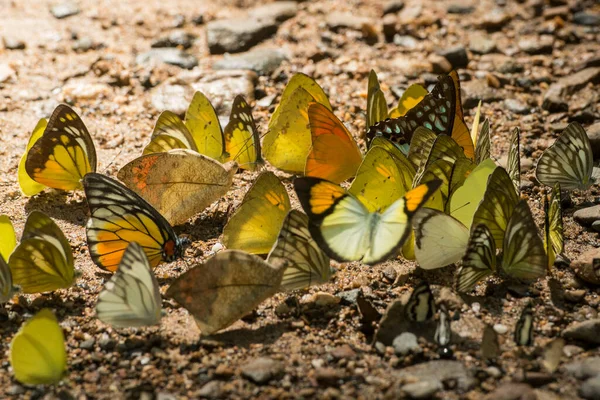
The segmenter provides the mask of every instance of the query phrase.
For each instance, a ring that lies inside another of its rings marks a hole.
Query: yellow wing
[[[118,178],[128,187],[142,197],[173,225],[184,223],[191,217],[199,213],[226,194],[232,184],[233,177],[237,169],[237,163],[228,163],[224,165],[213,159],[189,150],[177,149],[168,152],[145,155],[134,160],[124,166],[118,173]]]
[[[32,196],[42,191],[46,186],[35,181],[29,176],[26,170],[25,165],[28,153],[31,148],[42,136],[47,126],[47,119],[43,118],[38,121],[38,122],[32,133],[27,145],[26,150],[20,160],[18,167],[18,180],[21,191],[25,196]]]
[[[7,215],[0,215],[0,255],[5,261],[8,260],[10,255],[13,251],[16,245],[16,236],[14,228],[10,219]]]
[[[170,111],[164,111],[159,115],[152,134],[150,143],[143,149],[143,155],[148,154],[164,152],[174,149],[190,149],[196,151],[198,150],[194,141],[187,127],[176,114]]]
[[[195,94],[189,106],[185,116],[185,123],[193,138],[198,152],[214,159],[222,161],[225,153],[225,140],[218,117],[212,105],[206,96],[198,90]]]
[[[57,384],[65,376],[67,368],[67,357],[63,332],[56,318],[50,309],[42,309],[35,316],[25,323],[12,340],[10,348],[10,362],[14,372],[16,380],[26,385],[51,384]]]
[[[371,70],[369,76],[368,83],[367,106],[367,128],[379,122],[388,118],[388,107],[383,93],[380,88],[378,78],[375,71]]]
[[[228,221],[223,231],[223,244],[230,249],[237,249],[256,254],[268,254],[276,240],[284,220],[291,207],[288,195],[284,186],[272,172],[267,171],[260,174],[244,198],[241,205]]]
[[[418,84],[413,84],[406,89],[402,95],[401,99],[399,101],[398,106],[390,111],[389,118],[397,118],[405,115],[408,111],[416,106],[429,92],[422,86]]]
[[[67,105],[62,104],[55,109],[41,138],[36,141],[26,154],[25,169],[28,175],[36,182],[52,188],[64,190],[74,190],[82,188],[81,180],[85,174],[96,170],[96,154],[94,145],[87,129],[78,114]]]
[[[304,173],[306,161],[311,145],[311,133],[309,128],[308,113],[309,104],[316,101],[331,110],[331,106],[324,92],[314,80],[303,74],[296,74],[291,78],[282,95],[280,103],[271,117],[268,127],[268,131],[263,140],[263,152],[265,159],[278,169],[294,173]]]
[[[252,109],[242,96],[238,95],[235,99],[232,108],[229,122],[225,128],[224,132],[226,151],[228,155],[227,161],[236,161],[241,169],[255,170],[262,166],[263,162],[261,154],[260,138],[252,115]]]
[[[340,183],[349,178],[354,176],[362,160],[362,154],[352,136],[339,119],[326,107],[318,103],[310,103],[308,112],[312,142],[312,147],[306,160],[305,175],[329,180],[335,183]]]

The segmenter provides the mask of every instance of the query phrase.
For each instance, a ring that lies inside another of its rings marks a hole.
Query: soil
[[[568,342],[573,351],[563,357],[563,367],[553,374],[543,372],[540,362],[543,346],[572,323],[596,318],[600,301],[598,289],[577,279],[566,263],[555,267],[549,276],[527,287],[492,281],[478,287],[477,296],[457,296],[448,291],[454,269],[424,272],[402,258],[371,267],[355,263],[339,265],[333,282],[304,291],[278,294],[261,305],[256,311],[223,332],[203,339],[192,318],[171,299],[163,299],[165,315],[159,327],[139,329],[114,329],[95,319],[94,308],[98,294],[109,277],[93,264],[86,249],[85,228],[88,212],[83,192],[65,193],[47,190],[29,199],[20,193],[16,180],[17,166],[31,132],[40,117],[48,117],[57,104],[68,101],[80,113],[95,142],[99,163],[98,171],[113,176],[120,167],[140,155],[160,111],[154,94],[177,81],[218,77],[212,65],[227,56],[210,54],[207,38],[207,23],[244,16],[252,9],[270,2],[249,0],[203,1],[76,1],[80,13],[59,20],[49,10],[57,3],[43,0],[1,1],[0,33],[6,48],[0,47],[0,166],[2,186],[0,213],[10,215],[19,236],[29,211],[42,210],[54,219],[70,241],[81,276],[72,288],[42,295],[20,295],[0,308],[0,398],[25,398],[376,398],[409,396],[403,385],[420,380],[403,376],[402,370],[440,358],[434,345],[420,341],[422,353],[397,357],[392,347],[376,349],[352,300],[319,307],[310,296],[318,292],[337,294],[360,288],[363,295],[382,315],[391,302],[409,292],[422,279],[428,279],[437,297],[450,301],[456,340],[452,346],[454,357],[474,379],[466,388],[446,380],[433,397],[455,399],[499,398],[507,383],[524,382],[521,393],[543,399],[579,397],[582,384],[564,365],[600,355],[596,347],[585,342]],[[510,133],[515,126],[522,127],[523,191],[541,228],[543,224],[542,188],[533,177],[534,162],[570,120],[579,120],[586,127],[600,121],[597,77],[560,93],[556,109],[543,104],[549,87],[580,70],[600,66],[600,25],[582,24],[577,14],[583,12],[598,18],[599,6],[593,1],[552,0],[457,2],[442,0],[435,2],[395,1],[400,11],[381,16],[388,4],[378,0],[322,1],[300,2],[290,19],[277,23],[277,33],[259,39],[255,49],[284,49],[288,58],[275,68],[251,76],[254,115],[262,135],[287,81],[296,71],[312,75],[327,92],[335,111],[364,146],[367,77],[371,68],[377,72],[389,105],[397,104],[400,93],[412,83],[430,85],[449,63],[460,69],[467,125],[471,126],[478,98],[483,100],[482,115],[491,121],[493,158],[505,161]],[[10,341],[26,319],[45,306],[54,310],[66,335],[69,365],[67,377],[57,386],[26,387],[15,381],[8,359]],[[257,173],[239,172],[229,195],[175,230],[193,240],[184,260],[159,266],[155,271],[163,293],[177,276],[209,255],[233,209],[237,207]],[[598,185],[587,191],[573,193],[564,213],[566,256],[572,260],[600,244],[598,234],[574,221],[573,211],[598,202]],[[182,31],[194,37],[187,52],[199,61],[191,72],[175,65],[136,63],[136,55],[147,52],[154,40]],[[479,349],[484,323],[503,324],[509,331],[500,336],[502,352],[494,371],[482,358]],[[530,297],[535,307],[535,346],[524,350],[516,347],[511,337],[515,323]],[[266,367],[251,363],[260,357],[269,357],[270,379],[256,383],[247,371]],[[494,42],[493,49],[485,55],[474,41],[482,36]],[[468,57],[466,64],[444,52],[462,48]],[[282,303],[293,304],[301,303],[286,315],[274,312]],[[226,117],[235,92],[217,109]],[[292,176],[277,171],[291,193]],[[21,41],[25,49],[8,49],[13,41]],[[580,299],[568,294],[580,288],[586,292]],[[184,84],[186,103],[194,91]]]

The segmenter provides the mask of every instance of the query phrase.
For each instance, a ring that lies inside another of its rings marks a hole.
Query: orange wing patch
[[[315,214],[321,214],[325,212],[339,199],[347,195],[345,191],[340,187],[329,182],[319,182],[310,189],[310,201],[311,211]]]

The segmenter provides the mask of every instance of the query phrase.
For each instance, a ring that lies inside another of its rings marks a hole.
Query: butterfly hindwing
[[[231,111],[229,123],[225,127],[223,133],[225,140],[225,149],[228,155],[228,160],[237,162],[241,169],[255,170],[263,164],[261,153],[260,137],[252,114],[252,109],[248,103],[242,96],[238,95],[234,100]]]
[[[530,301],[524,308],[517,323],[515,327],[514,336],[514,340],[517,346],[531,346],[533,343],[533,333],[534,327],[533,325],[534,321],[533,306]]]
[[[461,266],[457,273],[456,284],[456,290],[463,293],[472,290],[477,283],[484,278],[493,274],[496,270],[496,247],[493,236],[487,226],[483,225],[478,225],[473,228]]]
[[[406,313],[409,319],[416,322],[424,322],[433,319],[436,312],[435,301],[433,294],[428,283],[423,280],[412,292],[405,309],[406,309]]]
[[[550,269],[554,264],[557,255],[562,253],[564,246],[564,244],[562,213],[560,184],[557,182],[550,192],[550,196],[546,193],[544,193],[545,231],[545,237],[544,244],[548,260],[548,268]]]
[[[117,268],[124,252],[130,242],[137,242],[144,250],[152,267],[156,266],[162,261],[171,261],[181,256],[182,252],[182,242],[177,237],[167,220],[140,196],[115,180],[100,174],[90,173],[84,177],[84,187],[91,216],[86,227],[86,232],[89,250],[93,260],[100,268],[114,272]]]
[[[189,149],[194,151],[198,151],[195,143],[187,127],[176,114],[170,111],[164,111],[159,115],[152,134],[150,143],[143,150],[143,155],[164,152],[175,149]]]

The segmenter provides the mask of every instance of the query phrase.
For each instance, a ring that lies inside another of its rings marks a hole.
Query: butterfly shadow
[[[50,192],[43,192],[36,196],[30,198],[25,205],[25,210],[28,214],[33,211],[40,211],[54,219],[63,220],[79,226],[85,226],[88,216],[88,208],[85,200],[72,200],[68,203],[68,193],[60,191],[54,191]]]
[[[173,228],[178,235],[183,234],[189,235],[191,239],[196,238],[200,238],[204,241],[212,239],[216,239],[220,236],[225,225],[228,219],[229,213],[219,209],[218,205],[207,208],[202,214],[200,214],[191,222],[187,222]]]
[[[289,330],[289,323],[282,321],[276,323],[263,326],[257,329],[245,328],[247,327],[229,330],[221,333],[217,333],[206,337],[207,340],[221,342],[224,347],[241,347],[248,348],[253,344],[274,344],[285,332]]]

